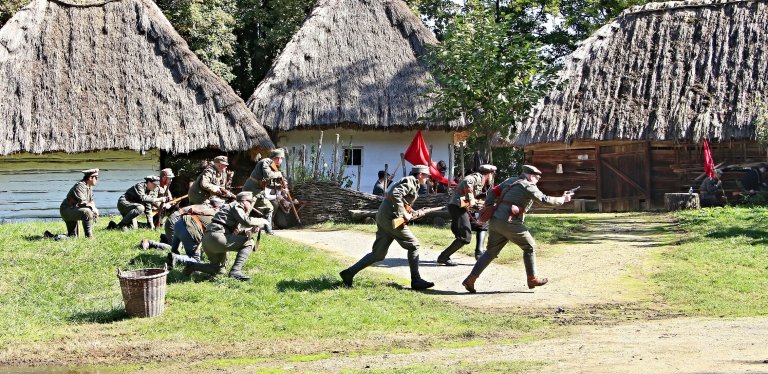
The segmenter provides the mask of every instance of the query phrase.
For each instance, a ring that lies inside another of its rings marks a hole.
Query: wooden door
[[[627,142],[617,144],[597,146],[598,176],[598,204],[601,211],[611,212],[630,211],[649,209],[651,188],[650,183],[650,150],[648,142]]]

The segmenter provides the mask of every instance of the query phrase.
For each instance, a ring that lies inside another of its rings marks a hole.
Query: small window
[[[350,149],[344,149],[344,161],[345,165],[350,166],[356,166],[362,164],[362,148],[354,148]]]

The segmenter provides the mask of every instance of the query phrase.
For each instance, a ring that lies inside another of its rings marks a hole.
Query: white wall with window
[[[333,162],[333,153],[337,133],[344,148],[349,145],[351,139],[352,150],[346,152],[348,157],[342,158],[343,150],[339,150],[339,163],[343,159],[348,163],[345,169],[345,177],[352,182],[351,189],[358,190],[358,174],[360,178],[359,185],[359,191],[368,193],[372,192],[379,170],[383,170],[386,163],[390,174],[394,173],[396,180],[404,176],[402,166],[397,166],[400,162],[400,154],[405,152],[418,130],[399,132],[375,131],[363,131],[347,129],[331,129],[323,131],[323,141],[321,151],[321,164],[327,165],[326,169],[332,168]],[[277,140],[277,146],[298,154],[305,144],[308,153],[313,145],[316,150],[320,134],[320,130],[296,130],[288,132],[280,133]],[[427,146],[433,145],[432,158],[434,162],[444,160],[447,165],[449,158],[449,146],[453,140],[453,132],[421,130]],[[410,171],[412,165],[406,161],[406,173]]]

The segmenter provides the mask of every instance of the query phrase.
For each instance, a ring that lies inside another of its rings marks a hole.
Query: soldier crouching
[[[180,264],[186,265],[185,273],[190,274],[195,271],[203,272],[214,276],[224,274],[227,252],[237,252],[236,258],[229,272],[230,277],[244,282],[251,278],[242,273],[242,268],[254,249],[255,244],[250,234],[264,227],[268,221],[248,216],[253,206],[254,198],[252,192],[242,192],[236,195],[236,201],[225,205],[220,209],[206,229],[202,242],[203,250],[211,263],[203,263],[188,261],[180,256],[173,255],[169,257],[171,267]]]
[[[86,237],[90,238],[93,237],[93,224],[98,216],[98,210],[95,204],[93,194],[93,187],[98,183],[98,175],[99,169],[91,169],[81,171],[84,175],[82,180],[78,182],[71,188],[66,197],[60,206],[60,214],[66,225],[67,229],[67,237],[78,237],[78,221],[82,221],[83,230]],[[47,232],[47,236],[53,236]]]

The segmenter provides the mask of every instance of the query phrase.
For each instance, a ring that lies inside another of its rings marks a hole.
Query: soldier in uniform
[[[212,197],[203,204],[191,205],[183,208],[173,213],[166,222],[172,222],[173,228],[170,232],[170,238],[171,244],[145,239],[141,240],[141,246],[143,250],[154,249],[162,249],[169,250],[174,253],[179,254],[178,248],[180,244],[184,244],[185,252],[190,258],[194,258],[199,262],[199,250],[195,249],[202,240],[203,235],[207,226],[211,222],[214,215],[224,203],[224,200],[216,197]]]
[[[78,237],[78,221],[82,221],[83,230],[86,237],[90,238],[93,237],[93,226],[94,222],[98,217],[99,213],[94,201],[93,192],[93,188],[98,182],[98,177],[99,169],[90,169],[81,171],[84,175],[81,181],[77,182],[69,191],[66,197],[60,205],[60,214],[66,225],[67,229],[67,237]],[[45,236],[53,236],[47,230]]]
[[[274,210],[273,206],[266,196],[265,188],[269,187],[273,189],[277,189],[282,188],[282,180],[283,176],[280,170],[281,165],[285,157],[284,149],[276,149],[271,151],[270,158],[264,158],[258,161],[252,172],[244,185],[242,190],[252,192],[255,198],[254,205],[254,209],[258,211],[269,222],[265,229],[266,233],[272,234],[272,217]]]
[[[191,205],[200,204],[212,196],[219,196],[229,200],[235,196],[224,187],[227,185],[228,175],[226,170],[229,164],[226,156],[218,156],[213,159],[213,164],[207,166],[199,176],[195,180],[189,188],[188,198]]]
[[[185,274],[190,274],[195,271],[199,271],[213,275],[223,274],[225,270],[225,264],[228,252],[237,252],[236,258],[229,272],[230,277],[244,282],[251,278],[242,273],[242,268],[256,245],[250,235],[266,225],[266,220],[249,216],[254,199],[251,192],[246,191],[237,194],[236,201],[225,205],[216,213],[211,222],[207,227],[202,240],[203,250],[210,262],[206,264],[192,261],[172,253],[168,258],[169,266],[174,267],[177,263],[185,265]]]
[[[419,243],[406,224],[399,228],[393,228],[392,220],[398,217],[403,217],[408,221],[413,217],[408,207],[412,207],[418,196],[419,187],[424,185],[430,176],[428,167],[423,165],[415,165],[411,171],[410,175],[401,179],[390,186],[387,193],[378,210],[376,217],[377,229],[376,238],[371,251],[352,266],[340,272],[343,283],[348,287],[352,286],[354,277],[358,272],[371,265],[384,259],[392,242],[396,240],[400,246],[408,251],[407,255],[411,276],[411,287],[415,290],[422,290],[433,287],[434,283],[422,279],[419,273]]]
[[[541,192],[536,185],[541,177],[541,171],[533,165],[523,165],[523,173],[519,176],[511,177],[489,191],[485,201],[486,206],[494,203],[499,195],[498,203],[489,224],[489,237],[486,252],[480,257],[469,275],[461,284],[471,293],[476,292],[474,285],[476,280],[487,266],[496,258],[507,242],[511,241],[523,250],[523,258],[527,276],[527,285],[529,289],[545,285],[549,279],[536,276],[535,261],[535,242],[532,236],[524,224],[525,213],[530,209],[534,201],[553,206],[561,205],[571,200],[571,196],[567,191],[560,197],[548,196]]]
[[[484,164],[479,167],[479,171],[465,176],[452,193],[447,207],[451,218],[451,230],[455,237],[454,241],[438,256],[437,263],[448,266],[454,266],[458,265],[449,257],[466,244],[471,242],[472,234],[472,230],[469,213],[469,209],[477,206],[477,196],[483,192],[483,188],[491,181],[497,168],[492,165]],[[475,253],[479,258],[477,247]]]
[[[166,168],[161,170],[160,179],[160,184],[158,187],[158,196],[167,197],[171,200],[174,199],[170,190],[170,186],[175,176],[171,168]]]
[[[119,198],[117,207],[123,218],[117,225],[111,220],[107,229],[115,229],[138,228],[137,218],[141,215],[146,215],[149,227],[154,229],[151,215],[153,206],[157,206],[168,201],[168,198],[158,197],[158,189],[160,178],[155,175],[146,176],[144,182],[138,183],[130,188]]]

